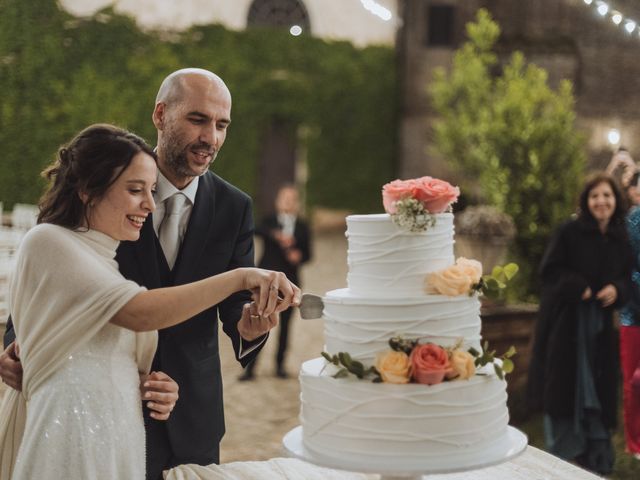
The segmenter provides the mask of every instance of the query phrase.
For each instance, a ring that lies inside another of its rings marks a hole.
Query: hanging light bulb
[[[609,9],[609,5],[602,1],[598,1],[597,3],[596,1],[597,9],[598,13],[602,16],[604,16],[608,13]]]
[[[607,135],[607,139],[610,145],[613,146],[617,146],[620,142],[621,137],[620,132],[618,129],[613,128],[608,131]]]
[[[612,16],[611,19],[614,24],[619,25],[622,21],[623,17],[621,13],[619,11],[615,11],[615,10],[611,12]]]
[[[631,20],[627,20],[624,27],[626,31],[630,34],[636,29],[637,25],[635,21]]]

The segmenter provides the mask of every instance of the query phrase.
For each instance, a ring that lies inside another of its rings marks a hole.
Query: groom
[[[122,242],[116,256],[122,275],[150,289],[187,283],[239,267],[254,266],[252,205],[250,197],[211,172],[209,168],[224,143],[230,121],[231,95],[223,81],[216,74],[200,69],[183,69],[168,75],[159,89],[152,118],[158,132],[157,147],[159,173],[155,198],[157,209],[145,223],[138,242]],[[218,317],[226,334],[231,338],[237,358],[244,367],[252,360],[264,343],[268,331],[277,320],[251,316],[244,305],[250,301],[250,294],[246,292],[236,295],[180,325],[160,331],[158,345],[152,370],[165,372],[180,386],[180,398],[166,423],[152,419],[145,408],[145,423],[147,431],[147,479],[162,479],[162,470],[184,463],[209,464],[219,462],[219,444],[224,432],[221,371],[218,344]],[[9,384],[20,384],[20,367],[10,344],[0,358],[0,376]],[[4,346],[13,340],[9,325]],[[167,235],[170,223],[175,231],[175,235]]]

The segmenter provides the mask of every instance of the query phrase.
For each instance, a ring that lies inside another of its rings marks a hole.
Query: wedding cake
[[[302,364],[300,375],[302,440],[306,453],[316,460],[334,467],[373,472],[395,471],[398,465],[405,471],[445,471],[491,462],[509,448],[506,382],[490,365],[476,371],[469,349],[481,352],[480,302],[471,287],[479,281],[482,271],[474,261],[455,261],[453,251],[454,237],[453,214],[446,212],[459,193],[458,189],[440,180],[424,177],[416,180],[391,182],[382,190],[386,214],[347,216],[348,258],[348,288],[330,291],[324,297],[325,355]],[[346,372],[338,357],[348,364],[362,363],[361,378]],[[415,350],[389,349],[391,338]]]

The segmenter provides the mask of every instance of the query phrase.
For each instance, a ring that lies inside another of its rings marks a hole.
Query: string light
[[[611,16],[612,21],[615,25],[619,25],[622,21],[623,17],[621,13],[617,11],[613,11],[612,14],[612,18]]]
[[[635,30],[637,25],[635,21],[631,20],[627,20],[624,27],[626,31],[630,34]]]
[[[604,16],[608,13],[609,9],[609,5],[602,1],[598,1],[597,3],[596,1],[597,9],[598,13],[602,16]]]
[[[390,10],[378,3],[374,0],[360,0],[364,8],[373,14],[385,21],[391,20],[392,14]]]
[[[638,29],[638,35],[640,38],[640,28],[638,28],[638,22],[628,17],[620,11],[612,8],[608,3],[602,0],[583,0],[587,6],[595,7],[596,10],[600,16],[609,18],[614,25],[618,26],[622,26],[627,33],[631,34]]]

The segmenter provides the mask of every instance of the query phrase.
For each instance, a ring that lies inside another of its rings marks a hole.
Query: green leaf
[[[510,358],[513,356],[517,353],[515,346],[512,345],[507,351],[504,355],[505,358]]]
[[[468,349],[468,353],[469,353],[476,358],[480,356],[480,352],[473,347],[471,347]]]
[[[352,361],[350,355],[346,352],[339,352],[338,355],[341,364],[348,368],[351,366]]]
[[[489,291],[494,290],[498,290],[500,289],[498,280],[495,280],[497,279],[489,277],[485,283],[486,287]]]
[[[513,263],[508,263],[510,264],[505,265],[503,269],[504,273],[507,278],[507,280],[511,280],[518,272],[519,271],[519,267],[517,264]]]
[[[341,368],[337,373],[333,375],[333,378],[343,378],[348,377],[349,373],[345,368]]]
[[[503,370],[499,365],[494,363],[494,369],[497,376],[502,380],[504,380],[504,375]]]
[[[494,266],[494,267],[492,270],[491,276],[497,279],[503,274],[503,268],[500,266]]]
[[[326,352],[322,351],[321,354],[327,361],[337,366],[339,366],[339,360],[337,355],[334,355],[332,356]]]
[[[514,365],[513,361],[507,358],[505,358],[504,360],[503,358],[502,370],[506,373],[510,373],[514,370]]]

